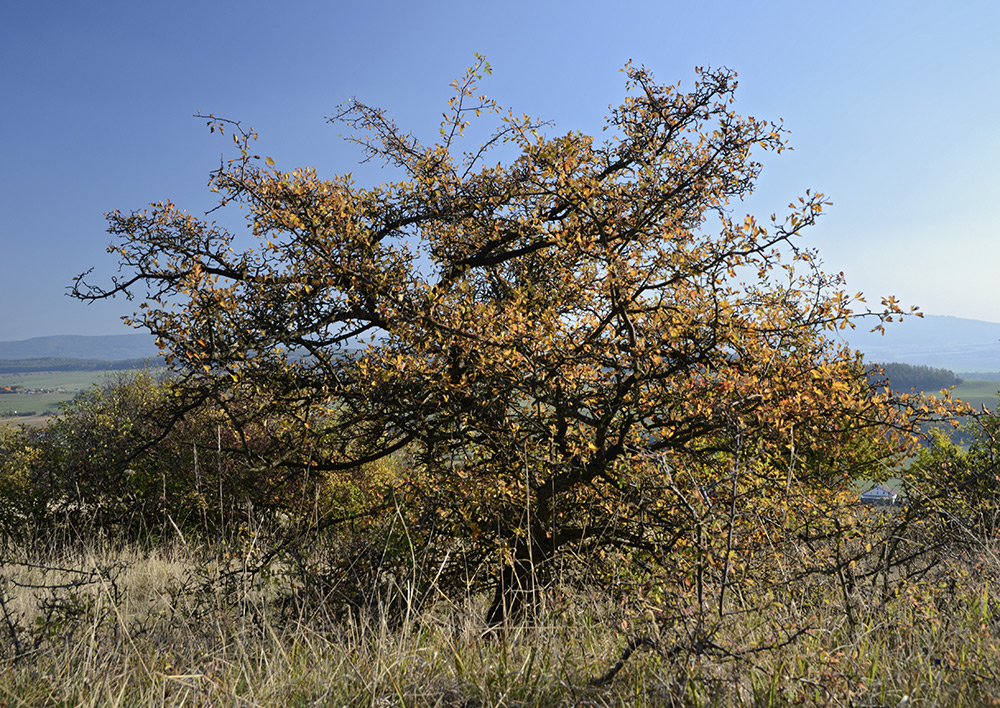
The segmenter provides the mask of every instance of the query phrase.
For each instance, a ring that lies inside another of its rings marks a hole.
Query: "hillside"
[[[99,336],[68,335],[41,337],[17,341],[0,341],[0,359],[34,359],[47,358],[86,359],[106,361],[115,361],[155,357],[159,354],[152,335],[140,333],[131,334]]]

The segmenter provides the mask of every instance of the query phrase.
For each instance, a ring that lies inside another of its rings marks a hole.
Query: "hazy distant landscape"
[[[124,368],[113,370],[55,371],[36,373],[8,374],[0,374],[0,418],[17,418],[27,422],[39,422],[26,420],[59,414],[61,405],[69,401],[91,386],[107,379],[117,371],[128,371]],[[4,390],[15,389],[13,393]]]
[[[884,335],[867,330],[865,321],[859,321],[857,328],[840,333],[851,346],[864,352],[868,361],[899,362],[946,368],[962,375],[969,373],[992,373],[1000,378],[1000,327],[999,323],[947,316],[927,315],[921,318],[907,317],[904,321],[888,324]],[[49,336],[16,341],[0,341],[0,360],[20,360],[46,358],[90,359],[109,362],[154,357],[159,354],[153,336],[143,333],[97,336]]]
[[[20,341],[0,341],[0,388],[18,386],[31,390],[46,389],[45,393],[0,394],[0,417],[42,417],[58,413],[60,405],[114,371],[136,369],[154,365],[159,353],[150,334],[94,336],[66,335],[34,338]],[[994,409],[1000,387],[1000,324],[947,316],[926,315],[922,318],[910,318],[887,326],[885,335],[868,331],[862,324],[844,336],[851,346],[864,351],[869,362],[897,362],[950,369],[965,381],[952,392],[978,409],[983,405]]]
[[[19,360],[45,358],[64,358],[112,361],[153,357],[159,355],[152,335],[141,333],[100,336],[70,335],[39,337],[16,341],[0,341],[0,360]]]
[[[15,418],[21,422],[40,423],[45,417],[57,414],[61,405],[71,400],[84,390],[118,372],[155,366],[158,353],[152,337],[144,333],[106,336],[51,336],[18,341],[0,342],[0,418]]]
[[[1000,372],[1000,323],[989,322],[948,316],[926,315],[922,318],[912,317],[886,325],[884,335],[866,329],[863,321],[858,324],[857,329],[844,333],[845,339],[855,348],[864,352],[868,361],[899,362],[946,368],[957,372]]]

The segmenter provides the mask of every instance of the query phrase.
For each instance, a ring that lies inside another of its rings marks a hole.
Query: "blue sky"
[[[107,277],[113,270],[103,212],[128,211],[168,197],[196,215],[212,205],[204,183],[228,146],[191,115],[198,111],[240,120],[260,132],[259,153],[273,156],[282,170],[311,164],[327,175],[353,171],[361,182],[382,180],[324,119],[351,96],[388,109],[400,125],[432,139],[452,81],[482,52],[494,68],[483,90],[506,107],[556,122],[553,131],[599,131],[608,107],[623,98],[621,67],[630,59],[651,69],[659,80],[691,87],[694,66],[727,66],[738,71],[737,111],[785,122],[794,151],[767,157],[757,192],[745,210],[764,218],[809,189],[826,193],[835,204],[808,237],[831,271],[845,271],[850,289],[864,291],[874,302],[889,293],[930,313],[1000,321],[1000,243],[995,216],[1000,189],[1000,2],[841,2],[833,3],[716,1],[508,2],[229,2],[225,0],[146,2],[34,0],[5,6],[0,34],[0,341],[56,334],[127,334],[118,318],[136,305],[120,301],[85,306],[64,295],[74,275],[91,267]]]

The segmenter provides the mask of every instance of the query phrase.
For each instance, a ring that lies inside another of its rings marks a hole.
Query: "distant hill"
[[[115,361],[156,357],[159,353],[156,347],[154,338],[148,334],[137,333],[121,335],[95,336],[72,335],[41,337],[18,341],[0,341],[0,360],[52,358],[86,359],[108,361]]]
[[[973,378],[975,372],[1000,372],[1000,323],[989,322],[946,316],[926,315],[922,318],[910,317],[901,322],[886,324],[884,336],[869,331],[864,322],[860,322],[856,330],[841,333],[851,346],[865,353],[867,362],[897,362],[943,368],[962,373],[965,378]]]
[[[989,322],[946,316],[927,315],[922,318],[906,318],[903,322],[887,324],[885,336],[870,332],[866,322],[860,321],[856,330],[841,332],[850,345],[864,352],[869,362],[896,362],[942,368],[961,373],[964,378],[972,378],[975,372],[1000,372],[1000,323]],[[97,336],[50,336],[18,341],[0,342],[0,359],[70,358],[115,361],[155,357],[159,354],[151,335],[136,333],[121,335]]]

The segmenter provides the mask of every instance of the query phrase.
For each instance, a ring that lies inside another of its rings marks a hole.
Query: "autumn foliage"
[[[285,171],[253,154],[255,134],[228,120],[208,118],[212,130],[233,135],[238,153],[211,176],[220,208],[241,207],[257,244],[243,249],[229,230],[166,203],[108,217],[122,276],[106,288],[78,280],[74,293],[84,301],[124,294],[142,301],[131,322],[156,334],[174,375],[169,415],[208,405],[224,413],[232,430],[266,430],[267,447],[252,449],[263,469],[291,469],[310,475],[343,474],[387,455],[400,461],[391,493],[412,534],[434,553],[440,577],[471,578],[483,567],[496,591],[488,619],[497,622],[521,606],[559,563],[572,558],[599,575],[624,558],[704,597],[710,583],[720,606],[742,585],[764,582],[770,573],[759,552],[836,532],[834,508],[853,500],[855,478],[876,478],[908,451],[916,422],[931,414],[869,384],[865,364],[834,335],[863,315],[876,327],[902,314],[893,297],[873,311],[834,274],[825,273],[800,237],[828,205],[822,194],[808,192],[766,223],[736,214],[762,170],[757,155],[786,149],[782,126],[734,113],[735,74],[726,70],[700,70],[691,91],[658,83],[645,68],[625,67],[625,101],[609,113],[603,139],[577,133],[548,135],[546,123],[501,108],[478,88],[489,66],[482,58],[458,81],[434,141],[426,144],[399,127],[381,110],[352,100],[333,119],[349,127],[365,158],[382,161],[393,180],[370,188],[307,168]],[[475,120],[494,126],[482,144],[466,145],[462,135]]]

